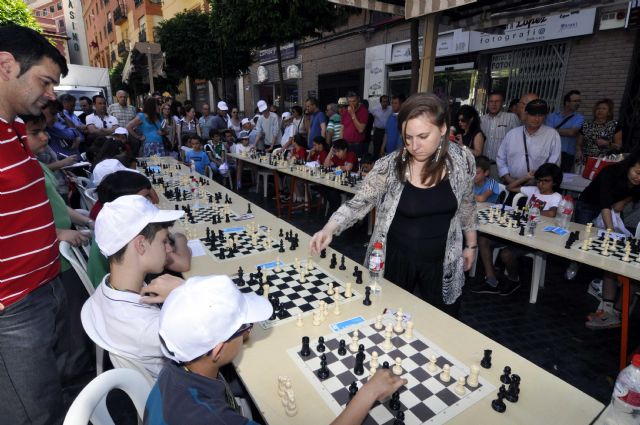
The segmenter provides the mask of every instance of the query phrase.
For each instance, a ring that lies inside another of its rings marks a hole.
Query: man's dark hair
[[[299,114],[301,117],[303,112],[301,107],[297,105],[295,105],[291,107],[292,112],[293,111],[295,111]]]
[[[151,243],[154,239],[157,233],[163,229],[167,229],[173,225],[175,221],[169,221],[171,222],[151,223],[147,224],[140,232],[137,236],[142,235],[145,239]],[[108,257],[109,263],[117,263],[121,262],[127,249],[128,243],[126,245],[115,253]]]
[[[503,102],[504,102],[505,96],[503,92],[495,90],[496,91],[491,91],[488,96],[487,99],[492,96],[498,95],[496,96],[501,96]]]
[[[14,24],[0,25],[0,51],[10,52],[20,65],[20,76],[27,72],[31,67],[46,57],[50,58],[53,62],[57,64],[63,77],[67,75],[68,71],[66,60],[62,54],[43,36],[32,29]]]
[[[209,138],[214,139],[212,138],[216,135],[220,135],[218,129],[214,128],[210,128],[209,131]]]
[[[490,171],[491,163],[490,159],[483,155],[479,156],[475,158],[476,168],[480,168],[484,171]]]
[[[105,100],[106,103],[106,99],[104,95],[100,94],[97,94],[92,97],[92,102],[95,103],[96,101],[96,99],[101,98]]]
[[[151,183],[145,175],[131,171],[124,170],[120,170],[106,176],[98,186],[96,191],[98,199],[102,204],[113,201],[121,196],[138,194],[142,189],[151,189]]]
[[[380,103],[384,97],[385,99],[386,97],[387,101],[389,100],[389,96],[385,94],[383,96],[382,94],[379,98]]]
[[[568,102],[569,102],[572,95],[581,95],[581,92],[577,90],[571,90],[565,94],[563,98],[563,105],[564,105]]]
[[[333,142],[333,148],[336,150],[347,150],[348,148],[348,143],[343,139],[339,139]]]
[[[352,91],[348,91],[346,95],[347,98],[350,98],[355,97],[359,98],[359,96],[356,92]]]
[[[76,97],[68,93],[63,93],[59,98],[60,101],[63,102],[67,101],[74,102],[76,101]]]
[[[307,102],[309,102],[313,105],[317,106],[318,104],[318,100],[314,97],[308,97],[307,100]]]
[[[563,173],[561,169],[556,164],[552,163],[544,163],[539,167],[534,174],[535,179],[539,179],[545,177],[551,177],[553,181],[553,187],[556,192],[559,189],[563,179]]]
[[[405,101],[406,100],[406,96],[404,94],[400,93],[401,94],[395,94],[391,96],[392,101],[394,99],[395,99],[399,100],[401,103]]]
[[[87,101],[91,106],[93,103],[92,99],[86,96],[81,96],[79,99],[79,101],[83,101],[81,100]]]

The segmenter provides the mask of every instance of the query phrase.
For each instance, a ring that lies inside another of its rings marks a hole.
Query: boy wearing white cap
[[[230,364],[241,351],[244,338],[252,328],[253,323],[268,319],[272,313],[272,305],[264,298],[252,293],[242,294],[228,276],[192,277],[168,296],[160,314],[160,325],[159,332],[163,353],[173,361],[164,367],[147,400],[143,425],[163,425],[186,424],[192,425],[233,424],[257,424],[245,418],[239,413],[232,393],[219,371],[222,366]],[[367,384],[362,387],[340,416],[333,421],[333,425],[358,424],[363,421],[375,400],[382,400],[408,382],[381,368]]]
[[[164,363],[157,332],[159,324],[160,307],[154,303],[161,303],[171,290],[182,283],[182,279],[166,275],[156,279],[149,285],[145,286],[144,279],[147,274],[163,272],[167,254],[172,250],[167,229],[185,212],[170,210],[160,210],[141,195],[126,195],[104,205],[95,222],[95,240],[102,253],[108,258],[110,271],[83,307],[81,316],[83,326],[88,336],[98,345],[108,351],[141,363],[153,377],[157,376]]]

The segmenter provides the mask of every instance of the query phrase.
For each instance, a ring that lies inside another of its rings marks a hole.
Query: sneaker
[[[474,293],[481,294],[493,294],[495,295],[500,294],[501,290],[500,291],[500,286],[499,282],[498,285],[494,287],[488,284],[485,279],[484,281],[475,285],[471,287],[470,291]]]
[[[503,296],[508,296],[510,295],[520,288],[521,284],[519,280],[518,281],[514,281],[508,278],[501,282],[501,286],[500,295]]]
[[[592,280],[588,286],[588,288],[587,292],[594,297],[599,300],[602,300],[602,289],[603,283],[602,279],[596,278]]]
[[[600,308],[602,306],[599,306],[599,309],[594,312],[588,314],[587,317],[587,321],[594,321],[598,320],[605,315],[605,311],[604,310]]]
[[[607,329],[619,327],[621,325],[621,321],[619,315],[604,311],[599,316],[594,315],[594,319],[586,322],[585,325],[587,328],[596,330],[603,329]]]

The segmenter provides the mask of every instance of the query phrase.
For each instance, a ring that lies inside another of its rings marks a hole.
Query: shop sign
[[[62,0],[66,32],[70,38],[67,42],[70,62],[73,64],[85,65],[89,64],[85,30],[84,22],[82,18],[83,14],[81,0]]]
[[[277,60],[277,53],[275,45],[274,47],[268,49],[264,49],[259,51],[259,60],[260,64],[266,64],[278,61]],[[280,47],[282,60],[287,60],[295,58],[295,43],[288,43]]]
[[[468,53],[469,47],[469,33],[458,29],[457,30],[439,33],[436,48],[436,57],[442,57],[452,55]],[[410,41],[398,43],[392,45],[390,63],[402,63],[411,61],[411,50]],[[419,50],[419,56],[422,57],[423,47],[423,42],[421,37],[418,42]]]
[[[285,79],[298,79],[302,78],[300,67],[297,65],[290,65],[286,68],[286,72]]]
[[[496,54],[492,55],[491,62],[491,71],[497,71],[505,69],[510,69],[511,65],[512,54],[510,53],[504,53]]]
[[[257,70],[257,74],[258,82],[262,83],[268,80],[269,78],[269,73],[267,68],[263,66],[258,66]]]
[[[508,25],[503,34],[498,34],[470,31],[469,51],[477,51],[552,40],[578,36],[593,33],[596,13],[596,8],[590,8],[552,15],[524,18]]]

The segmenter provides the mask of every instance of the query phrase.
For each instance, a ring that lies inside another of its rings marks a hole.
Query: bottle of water
[[[529,208],[529,212],[525,235],[528,237],[534,237],[534,234],[540,214],[540,211],[537,205],[537,203],[533,203]]]
[[[632,359],[631,365],[622,370],[617,377],[610,405],[605,410],[596,423],[598,425],[637,425],[640,421],[640,354],[635,354]]]
[[[571,220],[573,214],[574,206],[571,196],[565,195],[558,205],[557,209],[556,220],[557,226],[562,228],[567,229],[568,225]]]
[[[381,242],[374,242],[373,248],[369,257],[369,268],[370,286],[372,293],[376,294],[381,292],[381,287],[379,281],[380,277],[384,275],[384,257],[383,246]]]

